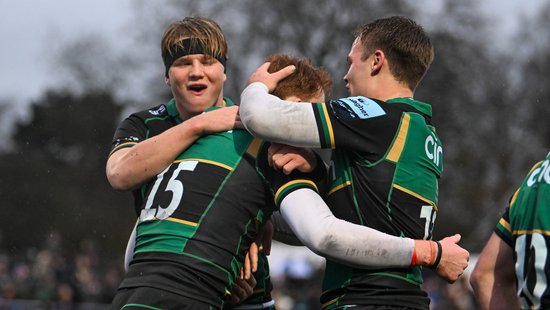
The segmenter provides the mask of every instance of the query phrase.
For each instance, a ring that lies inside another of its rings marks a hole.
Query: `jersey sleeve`
[[[512,232],[510,228],[509,215],[509,210],[508,208],[500,219],[495,228],[494,231],[499,237],[511,247],[513,247],[513,243]]]
[[[510,212],[513,213],[512,218],[514,218],[516,224],[518,221],[518,211],[512,212],[512,210],[516,210],[519,208],[526,208],[526,206],[531,206],[531,203],[526,202],[526,198],[531,196],[525,193],[530,193],[530,189],[536,182],[537,176],[539,176],[539,181],[543,178],[537,173],[541,173],[540,167],[543,162],[541,161],[535,164],[529,171],[525,177],[521,185],[510,198],[508,207],[495,227],[494,232],[509,245],[513,248],[515,248],[514,243],[513,230],[528,231],[533,230],[533,228],[528,226],[521,227],[515,226],[512,229]],[[524,222],[531,223],[535,222],[531,219]],[[538,189],[542,192],[541,188]],[[548,156],[550,157],[550,152]]]
[[[392,142],[398,129],[402,115],[402,111],[394,108],[383,102],[363,97],[349,97],[336,100],[332,100],[326,103],[316,103],[312,104],[317,126],[318,134],[320,138],[320,146],[323,148],[350,150],[364,154],[385,154]]]
[[[275,96],[269,94],[266,86],[261,83],[253,83],[245,89],[241,95],[240,115],[245,127],[255,136],[268,141],[277,142],[302,147],[351,149],[362,153],[385,154],[387,149],[391,144],[401,121],[402,111],[389,104],[364,97],[351,97],[330,101],[326,103],[299,103],[282,100]]]
[[[147,138],[147,128],[145,124],[137,114],[133,114],[128,117],[122,121],[120,125],[115,132],[112,143],[110,155],[122,148],[131,147]]]
[[[494,232],[506,243],[511,247],[514,248],[512,231],[510,223],[510,208],[513,203],[519,192],[519,188],[510,199],[509,205],[499,220],[495,228],[494,227]]]
[[[325,183],[327,171],[319,155],[315,153],[317,157],[317,165],[313,172],[307,173],[303,173],[297,170],[292,171],[289,175],[285,175],[282,171],[277,170],[269,166],[267,156],[268,149],[271,144],[268,142],[264,142],[259,151],[257,157],[257,169],[259,173],[264,179],[268,187],[271,191],[276,208],[278,209],[282,200],[290,193],[299,189],[306,188],[310,189],[320,194],[326,187]]]

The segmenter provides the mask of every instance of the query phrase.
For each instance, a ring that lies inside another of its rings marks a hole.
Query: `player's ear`
[[[372,62],[371,67],[371,73],[373,74],[378,72],[381,68],[385,61],[385,55],[383,51],[381,50],[376,50],[373,54]]]
[[[170,85],[170,81],[169,77],[165,77],[165,84],[169,86],[172,86]]]

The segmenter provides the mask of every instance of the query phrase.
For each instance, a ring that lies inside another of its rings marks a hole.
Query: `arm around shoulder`
[[[315,191],[308,189],[299,189],[286,196],[281,202],[280,211],[284,219],[304,245],[317,254],[347,265],[361,268],[392,267],[410,267],[412,254],[414,250],[414,240],[407,238],[398,237],[386,234],[365,226],[359,225],[344,221],[335,217],[321,197]]]
[[[172,163],[174,159],[205,133],[232,129],[234,125],[238,107],[230,107],[208,113],[195,116],[157,135],[139,142],[131,147],[122,148],[111,154],[107,161],[106,168],[106,172],[107,178],[112,187],[117,190],[129,190],[137,188],[157,175]]]

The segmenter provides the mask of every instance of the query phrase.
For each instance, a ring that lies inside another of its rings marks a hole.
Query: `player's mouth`
[[[195,94],[200,94],[208,87],[204,84],[190,84],[192,85],[188,85],[187,90]]]

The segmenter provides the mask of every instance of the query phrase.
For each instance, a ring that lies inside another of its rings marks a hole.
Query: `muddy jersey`
[[[119,288],[152,287],[172,292],[216,306],[221,307],[241,267],[250,244],[262,225],[276,207],[273,197],[277,189],[272,184],[285,184],[289,177],[281,174],[268,182],[264,176],[260,169],[269,168],[267,164],[257,164],[258,155],[266,145],[243,130],[232,130],[202,137],[175,159],[172,164],[145,185],[134,191],[135,204],[139,219],[133,260]],[[123,147],[131,147],[139,142],[161,133],[181,122],[173,99],[167,104],[133,114],[122,122],[115,135],[111,153]],[[227,105],[233,105],[229,99],[225,99]]]
[[[364,225],[389,234],[417,239],[430,239],[437,210],[438,180],[442,172],[443,158],[442,144],[431,122],[431,105],[408,98],[398,98],[384,102],[363,97],[349,97],[325,103],[312,104],[317,124],[322,147],[334,149],[329,174],[330,188],[326,198],[327,203],[336,217],[354,223]],[[420,267],[397,269],[386,268],[363,270],[346,266],[327,259],[321,302],[326,310],[345,305],[391,305],[427,309],[429,305],[427,294],[421,290],[422,279]],[[349,253],[349,255],[360,255],[360,253]]]
[[[517,286],[522,309],[550,309],[550,290],[548,286],[548,279],[550,279],[550,259],[548,253],[550,246],[550,152],[545,159],[535,165],[527,175],[519,188],[514,194],[506,211],[495,228],[495,233],[505,241],[514,251]]]

